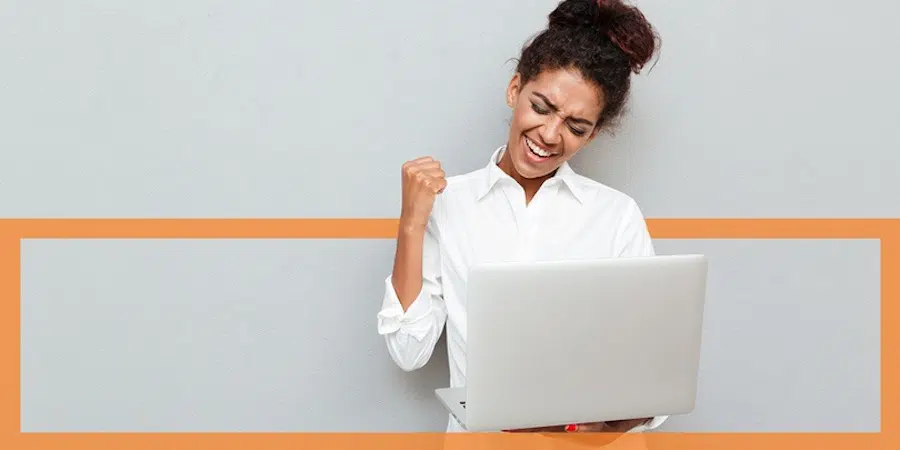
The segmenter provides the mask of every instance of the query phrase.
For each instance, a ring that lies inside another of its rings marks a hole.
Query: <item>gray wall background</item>
[[[208,0],[133,3],[87,1],[4,1],[0,10],[0,217],[395,217],[399,210],[399,167],[405,160],[428,153],[442,160],[451,174],[479,168],[506,135],[505,87],[521,43],[542,27],[555,0],[339,2],[262,1],[242,4]],[[393,366],[375,330],[375,316],[394,247],[391,241],[213,240],[27,240],[22,252],[22,431],[441,431],[447,422],[431,391],[446,382],[446,358],[442,350],[422,372],[406,374]],[[664,36],[663,55],[651,73],[636,80],[631,116],[619,132],[578,157],[575,168],[636,197],[648,217],[897,217],[900,97],[900,63],[892,57],[900,34],[892,22],[900,8],[886,1],[854,5],[836,1],[643,0],[638,3]],[[699,404],[694,414],[672,418],[663,429],[694,431],[866,431],[879,429],[879,250],[877,241],[659,241],[659,253],[705,252],[712,260]]]

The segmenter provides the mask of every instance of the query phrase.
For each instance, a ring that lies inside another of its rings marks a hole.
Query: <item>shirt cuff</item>
[[[382,335],[391,334],[402,331],[419,341],[423,340],[430,331],[430,325],[427,319],[432,311],[432,298],[422,290],[405,313],[397,296],[390,275],[385,281],[385,293],[381,310],[378,314],[378,332]]]
[[[659,427],[661,424],[667,420],[668,416],[659,416],[654,418],[647,423],[639,425],[629,430],[628,433],[639,433],[652,430]]]

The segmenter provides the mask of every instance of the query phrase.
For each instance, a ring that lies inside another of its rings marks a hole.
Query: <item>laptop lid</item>
[[[707,258],[702,255],[663,256],[574,261],[486,263],[470,269],[467,298],[468,318],[467,340],[466,425],[469,430],[495,430],[681,414],[694,410],[707,276]]]

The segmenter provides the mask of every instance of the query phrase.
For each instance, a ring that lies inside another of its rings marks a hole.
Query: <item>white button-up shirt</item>
[[[448,178],[445,190],[435,200],[424,237],[423,271],[423,288],[408,310],[404,312],[392,284],[390,275],[386,278],[382,309],[378,314],[378,332],[385,337],[389,353],[398,366],[407,371],[417,370],[428,362],[442,331],[446,327],[451,388],[465,386],[466,362],[466,283],[469,267],[480,262],[561,260],[654,255],[654,249],[643,216],[634,200],[625,194],[575,173],[566,162],[545,182],[527,205],[523,188],[496,165],[506,147],[501,147],[495,151],[486,167],[461,175]],[[642,431],[658,427],[667,417],[657,417],[648,425],[643,425],[632,431]],[[461,431],[461,426],[450,416],[448,431]]]

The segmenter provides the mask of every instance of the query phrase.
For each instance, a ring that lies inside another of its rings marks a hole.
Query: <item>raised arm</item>
[[[442,295],[440,271],[440,208],[435,208],[436,198],[446,186],[446,180],[438,162],[430,158],[420,158],[403,165],[403,202],[393,267],[391,274],[385,281],[382,307],[378,314],[378,332],[385,337],[389,353],[399,367],[407,371],[419,369],[427,363],[442,332],[447,314]]]

